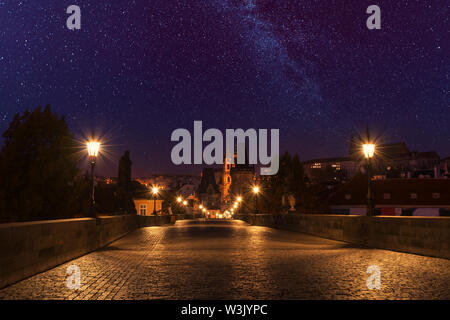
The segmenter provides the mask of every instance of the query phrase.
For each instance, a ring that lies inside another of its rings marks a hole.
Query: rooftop
[[[374,199],[375,205],[382,205],[435,206],[439,206],[450,207],[450,179],[389,179],[385,180],[372,180]],[[359,172],[352,180],[338,188],[332,195],[329,201],[330,205],[365,205],[367,202],[367,177]]]

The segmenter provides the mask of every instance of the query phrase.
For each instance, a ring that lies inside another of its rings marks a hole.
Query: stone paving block
[[[362,247],[345,243],[292,232],[247,225],[236,222],[228,222],[221,224],[197,224],[180,221],[173,226],[141,228],[106,247],[0,290],[0,299],[98,299],[102,300],[131,299],[450,299],[450,260]],[[381,273],[381,290],[369,290],[365,284],[369,275],[366,268],[371,265],[379,266]],[[67,268],[72,265],[79,266],[81,273],[81,286],[78,291],[67,288]]]

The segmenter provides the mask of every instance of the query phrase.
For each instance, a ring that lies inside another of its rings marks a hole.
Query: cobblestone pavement
[[[450,264],[449,260],[361,247],[307,235],[261,227],[249,226],[239,221],[208,222],[180,221],[171,226],[142,228],[113,243],[107,247],[74,260],[0,290],[0,299],[450,299]],[[81,289],[72,291],[66,287],[67,276],[66,271],[69,265],[77,265],[81,270]],[[369,290],[365,282],[369,276],[366,269],[371,265],[379,266],[381,273],[381,290]]]

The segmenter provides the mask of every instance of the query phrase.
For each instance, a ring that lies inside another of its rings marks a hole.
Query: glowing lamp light
[[[157,187],[153,187],[152,189],[152,193],[155,195],[158,194],[159,188]]]
[[[363,144],[363,151],[365,158],[369,159],[372,158],[373,158],[375,151],[375,144],[367,143],[368,144]]]
[[[254,186],[253,189],[253,193],[258,194],[260,190],[258,186]]]
[[[187,205],[187,201],[185,199],[183,202],[183,205],[187,206],[185,205]]]
[[[203,207],[203,205],[199,205],[199,208],[202,209]]]
[[[182,202],[182,198],[181,197],[177,197],[177,202],[180,203]]]
[[[238,196],[237,199],[238,202],[241,202],[242,201],[242,197],[240,196]]]
[[[100,146],[100,142],[94,141],[89,141],[88,143],[87,141],[87,145],[88,155],[91,157],[97,157],[99,152]]]

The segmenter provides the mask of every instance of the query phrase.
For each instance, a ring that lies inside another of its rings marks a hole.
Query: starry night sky
[[[51,104],[53,110],[65,116],[73,134],[81,139],[94,131],[100,133],[108,143],[108,158],[99,164],[100,173],[116,175],[118,159],[124,150],[130,150],[135,176],[163,173],[200,172],[199,166],[173,166],[170,160],[170,133],[178,127],[192,130],[194,120],[203,120],[203,128],[280,128],[281,151],[298,152],[303,160],[317,157],[346,155],[351,133],[367,124],[387,142],[405,141],[412,150],[426,151],[435,150],[443,157],[450,156],[449,21],[448,1],[366,0],[189,0],[107,1],[89,0],[11,1],[0,0],[0,131],[4,132],[15,113],[41,105]],[[375,3],[381,7],[382,30],[366,29],[366,7]],[[66,8],[73,3],[81,7],[81,30],[70,31],[66,27]]]

